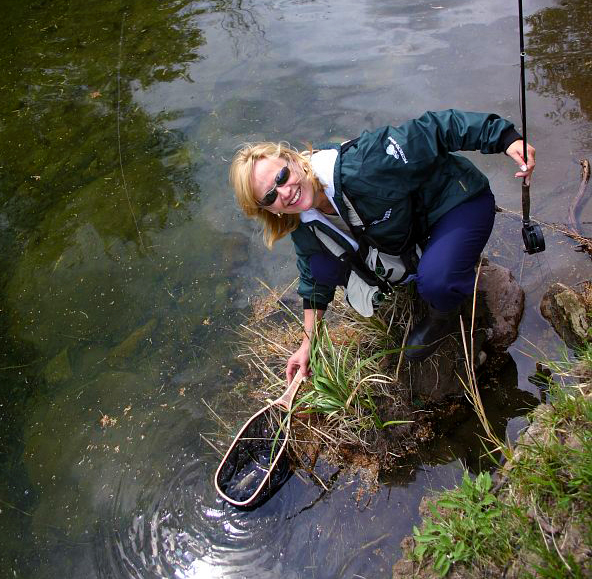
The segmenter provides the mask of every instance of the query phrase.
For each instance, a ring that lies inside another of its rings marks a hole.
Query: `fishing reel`
[[[523,222],[522,235],[525,248],[525,252],[531,255],[537,253],[545,251],[545,240],[540,226],[531,222]]]
[[[546,246],[542,230],[539,225],[531,222],[529,217],[530,207],[529,185],[523,182],[522,187],[522,198],[523,220],[522,235],[526,253],[530,255],[545,251]]]

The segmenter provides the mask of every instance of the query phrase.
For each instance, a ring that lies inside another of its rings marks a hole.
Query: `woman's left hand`
[[[527,143],[527,156],[528,160],[525,164],[523,153],[524,143],[523,145],[523,140],[516,140],[506,149],[505,153],[512,158],[513,158],[520,168],[520,170],[514,174],[516,178],[524,178],[527,185],[529,185],[532,173],[535,167],[535,154],[536,152],[534,147]]]

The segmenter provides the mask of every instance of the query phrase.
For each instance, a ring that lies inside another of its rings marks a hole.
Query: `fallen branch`
[[[581,181],[579,189],[568,209],[568,218],[570,227],[576,234],[581,236],[582,233],[575,215],[577,207],[583,197],[590,178],[590,162],[586,159],[580,159],[581,171]]]

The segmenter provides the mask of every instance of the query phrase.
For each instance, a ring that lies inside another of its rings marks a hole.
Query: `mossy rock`
[[[549,288],[541,300],[540,306],[541,314],[550,322],[557,333],[566,343],[570,348],[575,348],[592,339],[590,322],[587,313],[591,308],[591,304],[586,298],[589,292],[588,285],[579,292],[561,283],[554,283]]]

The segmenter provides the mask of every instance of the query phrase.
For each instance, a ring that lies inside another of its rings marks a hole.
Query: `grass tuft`
[[[391,387],[394,383],[393,379],[379,372],[378,362],[388,355],[400,352],[400,348],[375,351],[370,355],[364,355],[359,342],[352,342],[348,344],[334,344],[325,322],[320,322],[312,339],[310,364],[311,376],[311,389],[299,400],[304,404],[305,412],[325,415],[328,421],[335,420],[356,429],[383,428],[388,425],[401,424],[411,422],[391,420],[383,422],[379,416],[374,398],[378,395],[387,396]],[[354,421],[347,420],[353,416]]]

